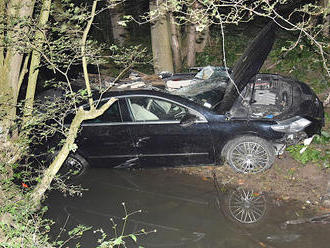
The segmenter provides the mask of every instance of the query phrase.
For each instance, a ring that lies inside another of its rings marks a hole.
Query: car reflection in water
[[[122,170],[90,169],[84,176],[78,179],[82,186],[89,189],[81,197],[63,197],[61,193],[52,192],[46,203],[49,208],[48,217],[54,220],[57,226],[52,229],[52,234],[55,238],[63,227],[68,231],[78,224],[93,226],[93,230],[101,228],[112,237],[116,236],[110,218],[117,224],[117,233],[122,233],[124,213],[121,202],[125,202],[128,213],[140,210],[143,212],[130,215],[125,226],[124,234],[135,233],[142,229],[147,232],[156,229],[156,233],[139,236],[136,243],[129,238],[125,239],[127,247],[256,247],[310,247],[314,244],[318,247],[324,247],[330,240],[328,236],[329,226],[310,225],[303,228],[297,225],[282,230],[281,226],[286,220],[296,218],[295,214],[296,208],[282,205],[275,207],[274,200],[261,193],[242,188],[230,190],[211,178],[207,182],[198,178],[179,174],[172,170],[159,169],[131,171]],[[89,231],[79,241],[83,247],[96,247],[100,235]],[[59,239],[66,239],[64,230]],[[68,247],[73,247],[75,242],[71,241]]]

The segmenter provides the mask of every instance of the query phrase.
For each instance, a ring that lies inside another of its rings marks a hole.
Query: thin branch
[[[86,43],[87,37],[94,19],[96,11],[97,4],[98,0],[94,0],[93,3],[92,7],[91,16],[83,33],[83,35],[81,41],[82,65],[83,63],[83,72],[86,88],[88,94],[88,98],[90,107],[90,109],[94,109],[95,108],[91,90],[90,84],[87,67],[87,59],[85,53],[86,47]]]

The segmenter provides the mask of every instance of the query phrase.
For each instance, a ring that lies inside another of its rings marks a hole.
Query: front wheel
[[[275,152],[273,146],[263,139],[258,137],[252,136],[244,136],[235,139],[227,143],[223,150],[223,155],[226,159],[229,164],[236,172],[243,173],[258,173],[263,171],[271,167],[274,162],[275,156]]]
[[[88,163],[85,158],[84,158],[80,155],[76,153],[71,153],[73,154],[69,154],[69,155],[61,167],[60,171],[59,172],[60,176],[63,177],[72,179],[77,178],[84,174],[89,166],[88,167]]]

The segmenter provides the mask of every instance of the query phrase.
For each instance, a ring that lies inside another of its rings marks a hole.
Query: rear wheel
[[[223,150],[223,155],[226,159],[230,166],[236,171],[240,173],[258,173],[263,171],[271,167],[274,162],[275,156],[275,152],[273,146],[263,139],[258,137],[252,136],[244,136],[235,139],[227,143]]]

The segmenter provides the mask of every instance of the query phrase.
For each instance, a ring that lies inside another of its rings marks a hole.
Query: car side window
[[[129,107],[131,112],[132,118],[135,121],[179,121],[189,112],[187,108],[165,100],[156,98],[148,97],[132,97],[127,99]]]
[[[121,113],[120,115],[119,101],[115,101],[104,113],[104,114],[94,119],[85,121],[85,123],[105,123],[118,122],[122,122]],[[102,103],[101,104],[102,106]]]

